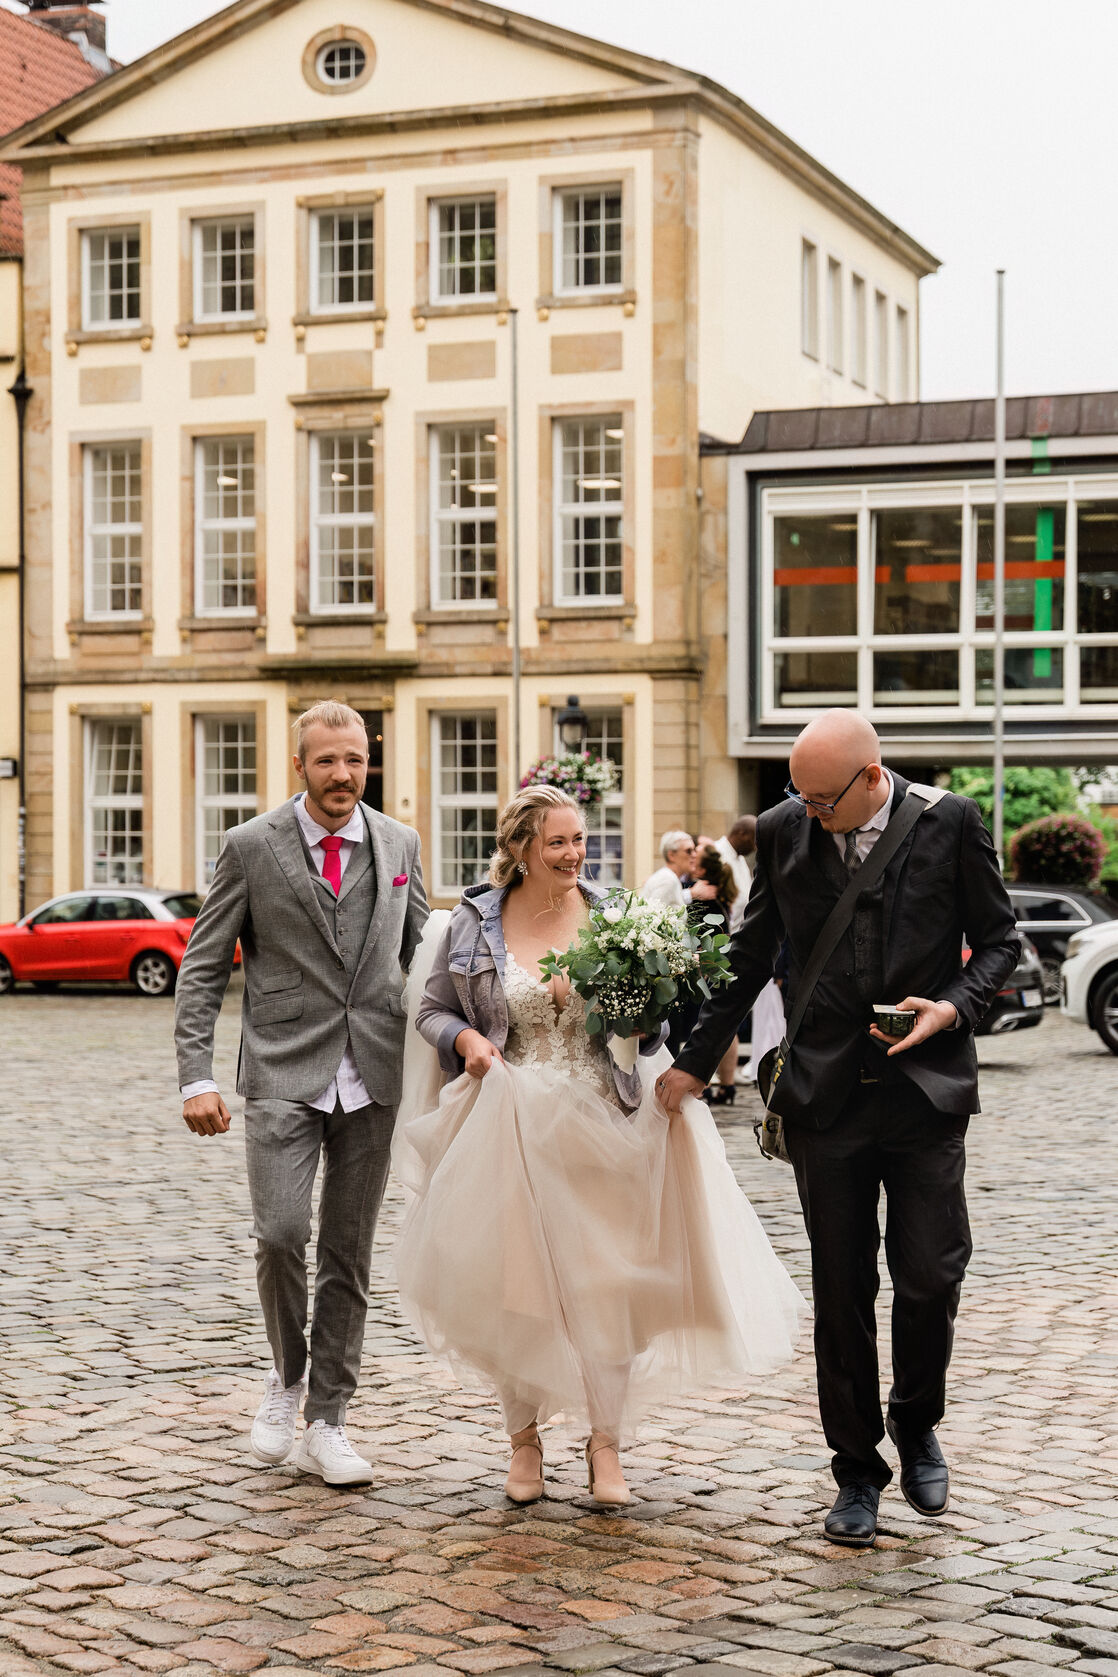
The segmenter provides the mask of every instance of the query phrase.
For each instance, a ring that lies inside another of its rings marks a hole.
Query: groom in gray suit
[[[300,1407],[307,1423],[291,1462],[335,1485],[369,1482],[373,1471],[345,1439],[345,1410],[359,1378],[373,1238],[388,1167],[392,1128],[400,1095],[405,1022],[402,981],[428,915],[416,832],[361,804],[368,766],[367,736],[359,713],[342,704],[324,700],[296,722],[295,770],[307,789],[284,805],[227,832],[212,883],[188,944],[177,984],[175,1028],[184,1121],[195,1134],[208,1137],[229,1131],[230,1114],[212,1077],[213,1032],[240,939],[245,979],[237,1089],[245,1098],[245,1138],[259,1293],[274,1363],[252,1431],[251,1451],[263,1463],[283,1462],[292,1450]],[[323,1157],[313,1323],[308,1354],[306,1245],[309,1241],[314,1180]]]

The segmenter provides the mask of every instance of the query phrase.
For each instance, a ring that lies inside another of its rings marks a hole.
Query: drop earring
[[[526,863],[522,861],[518,864],[518,871],[522,877],[526,877],[528,871]]]

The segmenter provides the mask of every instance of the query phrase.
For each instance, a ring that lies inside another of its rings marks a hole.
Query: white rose
[[[623,911],[615,906],[602,910],[602,917],[607,923],[612,925],[620,922],[624,917]]]

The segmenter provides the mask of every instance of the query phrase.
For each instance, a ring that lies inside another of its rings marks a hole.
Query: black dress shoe
[[[888,1433],[897,1448],[900,1459],[900,1486],[905,1499],[914,1510],[926,1516],[936,1516],[944,1513],[949,1503],[949,1471],[934,1430],[908,1437],[897,1428],[891,1417],[886,1423]]]
[[[875,1541],[880,1490],[871,1484],[854,1483],[841,1488],[834,1504],[824,1521],[825,1534],[833,1542],[852,1547],[863,1548],[872,1546]]]

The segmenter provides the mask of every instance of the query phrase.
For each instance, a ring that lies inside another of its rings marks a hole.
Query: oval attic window
[[[356,40],[344,39],[330,43],[321,49],[316,67],[318,74],[323,82],[333,87],[341,87],[354,82],[361,78],[367,66],[367,56],[365,48]]]

